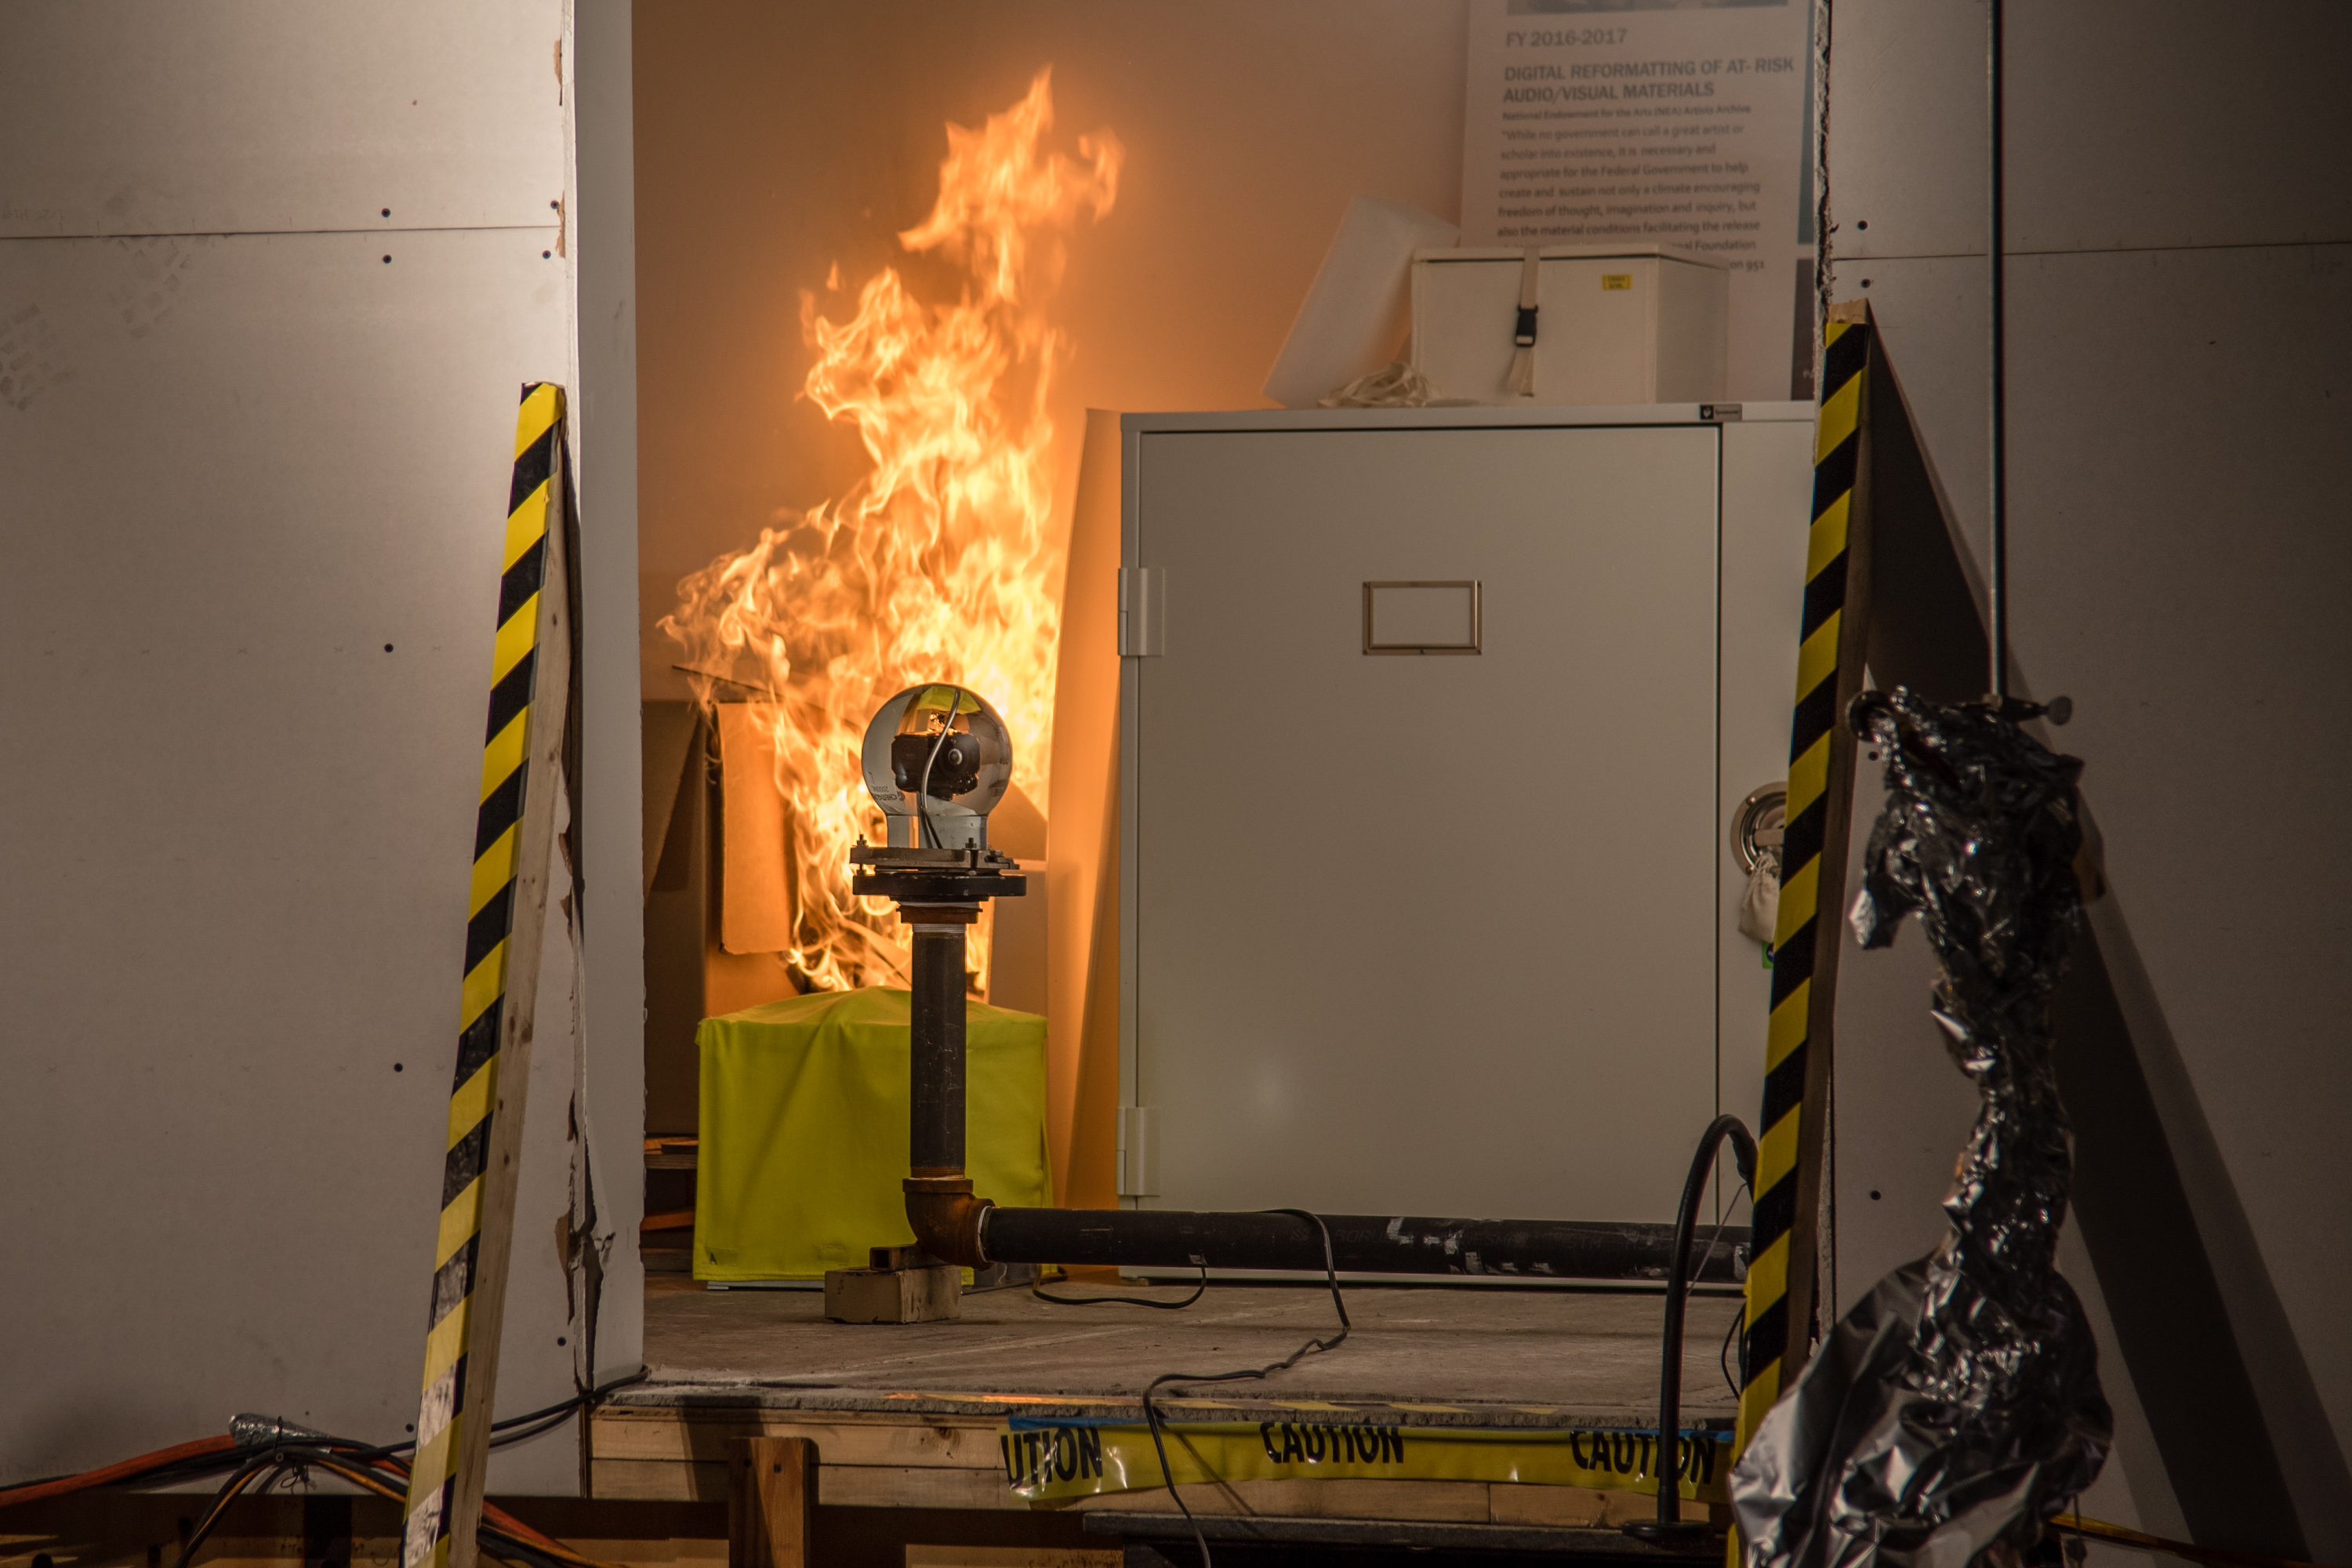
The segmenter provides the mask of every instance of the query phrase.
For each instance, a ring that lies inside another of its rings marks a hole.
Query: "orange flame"
[[[975,131],[950,124],[937,205],[924,223],[898,236],[908,252],[939,252],[969,274],[956,303],[925,306],[890,268],[866,282],[846,321],[820,316],[814,294],[802,293],[803,333],[817,353],[803,391],[831,419],[852,421],[875,468],[845,495],[762,530],[759,542],[681,581],[679,610],[660,624],[685,649],[699,701],[712,703],[716,676],[759,692],[755,722],[773,742],[776,781],[789,806],[788,845],[797,866],[795,944],[783,956],[814,985],[836,989],[906,974],[890,903],[848,894],[846,852],[876,816],[862,783],[858,753],[865,724],[885,699],[917,681],[952,680],[984,694],[1003,714],[1015,741],[1019,784],[1042,808],[1046,804],[1062,559],[1051,530],[1053,429],[1046,401],[1066,343],[1034,300],[1059,277],[1060,237],[1085,207],[1097,220],[1113,207],[1123,148],[1108,131],[1078,139],[1078,160],[1039,153],[1053,119],[1049,67],[1020,102]],[[986,933],[975,927],[971,962],[985,970]]]

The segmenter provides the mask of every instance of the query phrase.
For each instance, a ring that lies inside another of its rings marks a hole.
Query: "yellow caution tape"
[[[1179,1484],[1249,1480],[1345,1479],[1485,1481],[1656,1492],[1657,1433],[1653,1429],[1499,1429],[1299,1421],[1166,1423],[1160,1430]],[[1014,1417],[998,1427],[1002,1460],[1013,1494],[1038,1505],[1168,1485],[1148,1426],[1139,1422]],[[1727,1433],[1685,1432],[1678,1494],[1685,1500],[1725,1504],[1732,1438]]]

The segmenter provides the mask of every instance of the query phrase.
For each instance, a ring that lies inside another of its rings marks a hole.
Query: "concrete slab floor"
[[[1269,1363],[1338,1327],[1328,1289],[1318,1286],[1214,1284],[1198,1303],[1181,1311],[1052,1305],[1017,1289],[966,1295],[960,1321],[918,1325],[843,1325],[824,1320],[821,1293],[810,1290],[707,1290],[688,1280],[656,1277],[648,1283],[644,1345],[651,1384],[690,1403],[697,1384],[719,1393],[831,1391],[835,1398],[890,1391],[991,1394],[1135,1396],[1160,1373],[1208,1373]],[[1201,1390],[1237,1398],[1540,1407],[1562,1419],[1655,1424],[1663,1298],[1657,1293],[1357,1286],[1344,1291],[1354,1331],[1338,1350],[1312,1355],[1265,1383]],[[1683,1406],[1686,1421],[1728,1418],[1737,1407],[1718,1358],[1740,1303],[1736,1296],[1693,1298],[1686,1318]],[[1160,1300],[1181,1300],[1185,1289],[1126,1288]],[[1056,1284],[1054,1294],[1095,1295],[1097,1287]]]

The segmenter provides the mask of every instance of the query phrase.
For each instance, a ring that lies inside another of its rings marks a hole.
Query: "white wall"
[[[2352,49],[2352,13],[2317,2],[2243,6],[2030,3],[2008,6],[2011,576],[2015,662],[2032,690],[2072,695],[2078,717],[2053,738],[2088,763],[2084,789],[2104,831],[2113,892],[2093,923],[2195,1221],[2174,1243],[2209,1260],[2296,1518],[2284,1521],[2244,1498],[2226,1544],[2332,1562],[2352,1557],[2352,1338],[2341,1327],[2352,1278],[2352,1156],[2342,1131],[2352,1106],[2344,1020],[2352,1004],[2342,910],[2352,846],[2334,795],[2349,761],[2352,532],[2342,465],[2352,418],[2352,188],[2342,178],[2336,81]],[[1833,11],[1828,153],[1836,296],[1868,299],[1979,574],[1985,519],[1984,7],[1979,0],[1841,0]],[[1927,969],[1916,937],[1844,964],[1839,1029],[1839,1277],[1844,1300],[1935,1239],[1935,1202],[1973,1107],[1924,1017]],[[2194,1475],[2165,1475],[2144,1440],[2123,1458],[2149,1527],[2178,1529]],[[2135,1366],[2142,1384],[2204,1373],[2218,1347],[2181,1338],[2165,1367]],[[2104,1305],[2161,1333],[2168,1302],[2136,1293]],[[2211,1457],[2244,1444],[2242,1431],[2196,1434]],[[2078,1127],[2111,1110],[2095,1100],[2072,1106]],[[2109,1389],[2123,1381],[2111,1338]]]
[[[0,13],[0,1056],[12,1110],[0,1151],[8,1397],[0,1403],[0,1481],[87,1467],[223,1429],[243,1409],[388,1441],[415,1419],[438,1201],[490,642],[517,395],[525,380],[573,382],[572,304],[561,0],[326,9],[257,0],[53,2]],[[554,1230],[568,1203],[572,973],[553,950],[543,982],[499,1407],[513,1412],[569,1394],[573,1349]],[[590,655],[586,882],[624,889],[591,929],[591,962],[618,945],[627,985],[589,983],[592,1029],[635,982],[635,677]],[[626,624],[634,514],[600,506],[595,443],[628,420],[594,395],[583,399],[589,626]],[[633,1006],[616,1079],[593,1117],[606,1150],[607,1221],[634,1222],[635,1183]],[[572,1491],[579,1467],[571,1431],[501,1457],[494,1489]],[[635,1364],[635,1319],[608,1326],[605,1349]],[[615,363],[609,333],[579,362],[597,374]]]
[[[595,1384],[626,1374],[641,1364],[643,1335],[643,1271],[636,1244],[644,1201],[644,949],[639,677],[634,627],[637,620],[638,426],[632,0],[570,0],[572,182],[567,209],[575,263],[573,421],[582,504],[584,717],[584,856],[593,872],[584,938],[584,1047],[600,1235],[610,1237],[593,1364],[574,1369]]]

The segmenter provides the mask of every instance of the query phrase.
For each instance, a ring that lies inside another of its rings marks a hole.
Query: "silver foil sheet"
[[[1747,1568],[1946,1568],[2031,1556],[2047,1521],[2097,1476],[2112,1437],[2112,1415],[2098,1384],[2095,1344],[2075,1294],[2053,1266],[2071,1188],[2070,1128],[2053,1079],[2048,1002],[2082,917],[2074,863],[2081,843],[2076,759],[2050,752],[2014,721],[2041,710],[2029,705],[1941,707],[1900,689],[1857,698],[1849,722],[1884,755],[1888,799],[1869,840],[1864,888],[1849,918],[1864,948],[1888,946],[1904,917],[1917,912],[1940,969],[1930,1008],[1955,1063],[1979,1088],[1984,1102],[1944,1203],[1950,1231],[1933,1253],[1886,1276],[1843,1317],[1760,1426],[1730,1477]]]

